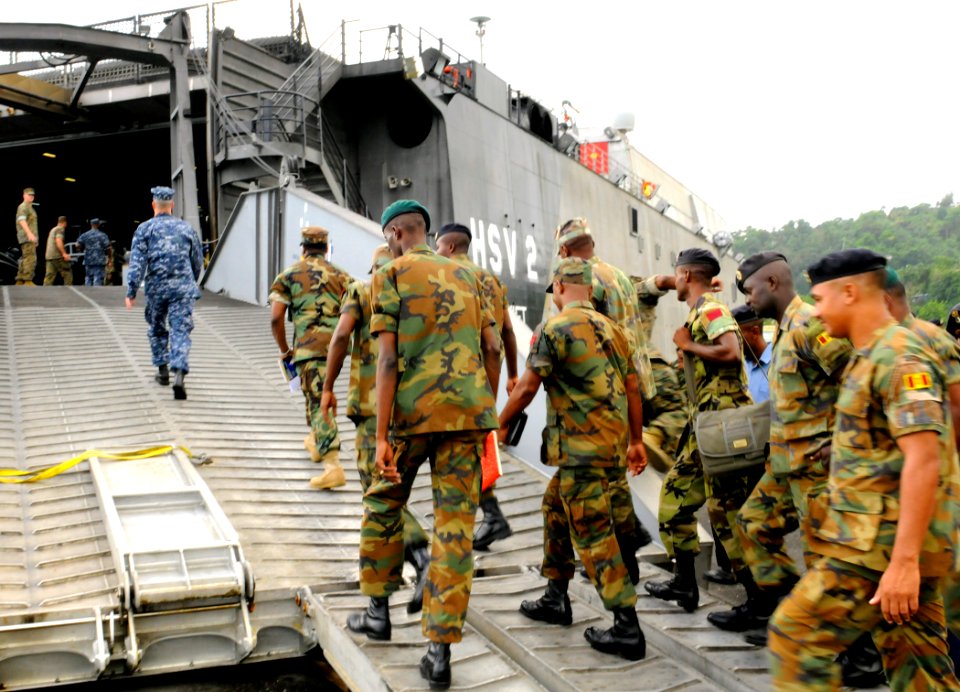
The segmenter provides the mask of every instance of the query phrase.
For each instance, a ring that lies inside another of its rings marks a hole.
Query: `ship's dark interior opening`
[[[393,85],[394,96],[386,101],[387,113],[387,125],[388,133],[392,141],[398,146],[406,148],[413,148],[423,143],[430,134],[434,119],[434,113],[433,106],[417,92],[405,84]]]
[[[4,164],[0,171],[0,199],[9,219],[9,226],[0,243],[3,249],[16,245],[14,217],[25,187],[34,187],[36,191],[35,204],[40,235],[38,254],[41,266],[48,233],[62,214],[68,218],[66,242],[72,242],[89,227],[89,220],[96,217],[106,221],[101,228],[107,232],[120,252],[128,248],[137,225],[152,216],[150,187],[170,184],[170,131],[166,126],[101,135],[77,136],[18,146],[7,145],[2,152]],[[204,126],[194,125],[194,142],[202,237],[209,238]]]

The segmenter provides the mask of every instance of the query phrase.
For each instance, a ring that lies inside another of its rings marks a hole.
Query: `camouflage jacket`
[[[65,229],[58,225],[50,230],[47,239],[45,255],[45,259],[50,260],[59,259],[63,256],[56,244],[56,239],[59,238],[65,242]]]
[[[654,276],[646,278],[635,276],[629,276],[636,290],[640,318],[642,322],[645,339],[648,346],[652,340],[652,333],[656,318],[656,308],[660,298],[666,295],[668,291],[657,288]],[[650,358],[653,358],[654,351],[651,346]]]
[[[546,461],[549,465],[571,466],[615,467],[625,464],[629,433],[625,378],[636,370],[625,331],[596,311],[588,301],[570,303],[557,315],[548,320],[535,336],[526,366],[543,379],[549,401],[547,423],[543,432]]]
[[[38,228],[38,221],[36,212],[31,202],[24,201],[18,206],[16,214],[16,228],[18,243],[25,243],[28,239],[26,234],[21,227],[20,221],[24,220],[34,235],[39,239]]]
[[[811,529],[810,548],[819,554],[829,556],[881,573],[888,567],[900,516],[900,480],[905,460],[897,444],[898,438],[922,431],[933,431],[939,435],[941,453],[934,514],[922,547],[919,563],[921,576],[941,576],[956,570],[956,552],[960,546],[960,471],[952,432],[945,382],[935,357],[912,332],[892,322],[876,331],[867,347],[854,351],[846,368],[836,405],[837,415],[832,444],[828,490],[810,504]]]
[[[320,255],[307,255],[280,273],[273,283],[269,297],[270,302],[288,304],[295,330],[293,363],[315,359],[325,359],[347,287],[352,280],[347,273],[330,263]]]
[[[834,411],[841,375],[853,349],[846,339],[834,339],[827,334],[821,321],[813,315],[815,309],[795,296],[785,311],[774,342],[773,355],[769,370],[770,399],[771,403],[770,468],[774,474],[785,474],[804,468],[809,456],[825,445],[832,434],[835,415]]]
[[[84,255],[83,262],[84,266],[91,267],[105,266],[107,262],[107,250],[110,244],[109,239],[105,232],[92,228],[80,235],[77,242],[83,247]]]
[[[480,297],[482,286],[476,275],[468,269],[435,253],[426,244],[413,247],[373,275],[371,335],[392,331],[397,334],[398,380],[391,428],[396,436],[469,430],[491,430],[498,427],[494,397],[485,372],[481,347],[482,329],[495,324],[492,315],[484,309]]]
[[[944,330],[924,320],[909,315],[901,322],[901,326],[909,329],[920,338],[924,345],[938,356],[941,362],[947,387],[960,383],[960,344]]]
[[[741,346],[741,360],[734,364],[720,364],[704,360],[689,353],[684,353],[684,358],[691,358],[694,366],[694,390],[697,398],[696,410],[722,410],[752,403],[749,392],[747,377],[742,358],[742,339],[738,326],[729,309],[713,293],[705,293],[699,299],[688,315],[685,325],[690,331],[693,341],[699,344],[710,345],[725,333],[734,332]]]
[[[484,308],[492,314],[496,327],[497,336],[501,346],[500,358],[502,362],[506,354],[503,349],[502,333],[506,312],[508,308],[507,289],[495,275],[479,266],[466,255],[453,255],[450,259],[475,273],[481,282],[482,290],[481,297],[484,303]]]
[[[355,419],[376,416],[376,393],[375,388],[377,361],[379,350],[377,340],[370,335],[371,309],[371,294],[372,284],[353,280],[348,287],[340,309],[340,315],[350,314],[355,322],[351,338],[350,378],[346,412],[348,416]]]
[[[135,298],[141,281],[145,282],[146,295],[188,296],[200,297],[197,283],[203,267],[202,248],[199,235],[189,224],[164,212],[143,223],[136,229],[131,245],[127,294],[128,298]]]
[[[656,393],[649,357],[649,349],[644,326],[639,313],[636,290],[628,277],[616,267],[605,262],[594,256],[588,260],[591,266],[593,281],[593,289],[592,302],[597,310],[625,329],[630,346],[630,350],[640,382],[640,388],[643,398],[652,398]]]

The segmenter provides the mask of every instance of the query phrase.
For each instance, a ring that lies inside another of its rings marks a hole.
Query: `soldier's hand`
[[[690,331],[685,325],[676,330],[673,340],[676,346],[682,350],[686,351],[692,342],[692,337]]]
[[[498,443],[500,446],[504,446],[509,434],[509,425],[500,427],[497,431]]]
[[[322,393],[320,406],[321,408],[321,415],[332,425],[337,414],[337,401],[335,395],[332,391],[323,391]],[[329,414],[332,407],[332,415]]]
[[[126,309],[129,310],[133,308],[135,304],[135,300],[134,298],[126,297],[125,300]]]
[[[376,465],[382,479],[392,483],[396,483],[400,481],[400,476],[397,471],[392,447],[388,441],[378,441],[376,451]]]
[[[638,442],[629,444],[627,451],[627,465],[631,474],[635,476],[643,472],[647,465],[647,457],[646,450],[642,442]]]
[[[884,619],[889,623],[900,625],[909,621],[919,608],[920,573],[918,561],[902,562],[892,560],[886,571],[882,575],[876,592],[869,602],[872,605],[880,605]]]
[[[506,392],[508,396],[510,395],[517,384],[519,380],[518,375],[513,377],[508,377],[505,384],[506,388]]]
[[[711,291],[715,292],[723,290],[724,286],[723,282],[718,275],[711,279],[710,287]]]

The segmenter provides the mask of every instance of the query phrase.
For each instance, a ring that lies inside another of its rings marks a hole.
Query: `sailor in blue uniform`
[[[192,315],[194,303],[201,296],[197,284],[202,268],[202,250],[200,236],[187,222],[172,216],[174,189],[167,187],[152,187],[154,217],[138,226],[133,238],[129,266],[126,305],[128,310],[133,307],[138,289],[142,279],[147,303],[145,311],[153,364],[159,369],[155,379],[160,385],[169,385],[169,371],[174,373],[174,398],[186,399],[184,377],[189,371],[188,356],[191,343],[190,334],[194,325]]]
[[[84,251],[83,261],[85,273],[85,286],[103,286],[104,282],[105,267],[107,263],[107,253],[110,243],[108,236],[99,229],[101,223],[99,218],[90,219],[91,228],[80,235],[77,241]]]

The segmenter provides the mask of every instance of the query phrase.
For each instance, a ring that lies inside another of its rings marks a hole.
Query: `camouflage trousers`
[[[36,272],[37,260],[37,244],[28,241],[20,244],[21,254],[21,258],[16,279],[18,281],[33,281]]]
[[[657,389],[657,394],[649,400],[644,400],[644,424],[647,429],[655,434],[660,442],[660,448],[670,457],[676,456],[679,441],[687,420],[683,391],[680,386],[675,368],[658,358],[652,358],[651,362],[654,381]]]
[[[322,456],[331,451],[339,452],[340,446],[338,427],[335,422],[331,424],[321,415],[321,402],[326,364],[326,359],[316,359],[301,361],[296,364],[301,381],[301,389],[305,397],[306,420],[311,429],[318,452]]]
[[[947,627],[956,637],[960,638],[960,574],[954,574],[944,579],[941,585],[941,590],[944,602],[945,615]]]
[[[879,607],[867,603],[876,591],[881,573],[865,570],[832,558],[820,558],[779,606],[770,621],[768,632],[770,667],[775,689],[782,691],[839,690],[841,686],[841,669],[835,658],[845,650],[864,632],[870,632],[881,655],[891,690],[960,690],[948,653],[943,605],[937,579],[921,578],[918,611],[910,621],[898,626],[884,621]]]
[[[189,372],[188,358],[191,345],[190,335],[194,327],[192,314],[195,300],[192,296],[161,294],[146,294],[145,319],[149,327],[147,331],[151,349],[153,366],[169,364],[170,369]]]
[[[543,497],[542,508],[544,519],[544,556],[541,572],[546,579],[569,580],[575,575],[574,548],[606,608],[633,607],[636,602],[636,593],[625,566],[616,536],[609,488],[614,479],[623,474],[620,468],[573,467],[559,467],[549,483]]]
[[[85,272],[84,285],[89,286],[103,286],[105,281],[105,265],[85,265]]]
[[[480,489],[480,463],[486,431],[463,431],[411,436],[397,439],[394,444],[395,461],[402,480],[396,484],[377,479],[363,496],[364,511],[360,539],[360,580],[362,593],[372,597],[389,596],[401,587],[403,560],[403,509],[407,503],[417,471],[426,460],[430,459],[434,509],[434,529],[428,578],[424,593],[422,628],[424,635],[433,642],[451,643],[460,642],[472,586],[473,568],[473,532]]]
[[[354,420],[356,426],[356,435],[355,446],[357,454],[357,462],[362,491],[366,492],[372,484],[376,475],[376,416],[358,417]],[[405,548],[415,548],[426,546],[428,542],[428,536],[416,519],[405,506],[402,512],[403,518],[403,544]]]
[[[737,514],[755,485],[762,468],[739,473],[731,473],[712,477],[704,475],[694,436],[685,427],[683,449],[676,462],[664,479],[660,496],[658,515],[660,534],[667,553],[674,558],[677,552],[699,554],[696,513],[706,502],[711,523],[727,554],[732,570],[737,572],[745,567],[739,536],[735,531]]]
[[[62,277],[63,285],[70,286],[73,284],[73,273],[71,263],[65,260],[61,257],[45,260],[45,274],[43,282],[43,286],[48,286],[53,285],[58,275]]]
[[[771,473],[770,464],[736,517],[738,533],[744,557],[756,584],[762,588],[775,588],[794,583],[799,577],[799,570],[785,548],[785,536],[806,525],[808,498],[824,491],[828,473],[819,461],[813,461],[810,466],[789,474],[780,475]],[[818,559],[817,555],[809,551],[804,538],[804,560],[808,568]]]

